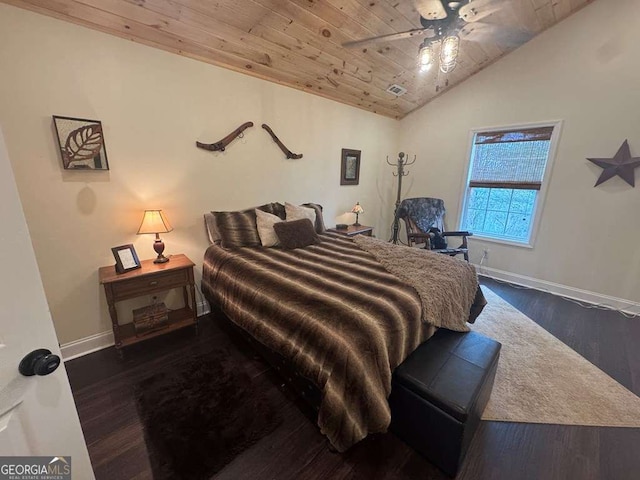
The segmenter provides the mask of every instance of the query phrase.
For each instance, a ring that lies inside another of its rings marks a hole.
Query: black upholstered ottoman
[[[442,329],[412,353],[394,372],[391,393],[389,400],[392,416],[390,430],[450,476],[455,476],[479,424],[481,415],[488,401],[493,385],[501,344],[476,332],[460,333]]]

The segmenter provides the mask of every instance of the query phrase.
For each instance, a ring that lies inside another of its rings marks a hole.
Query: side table
[[[347,229],[341,229],[331,228],[326,230],[329,232],[335,233],[349,237],[352,237],[356,235],[360,234],[368,236],[373,236],[373,227],[362,225],[357,226],[349,225]]]
[[[114,335],[116,349],[122,354],[121,348],[192,325],[197,329],[195,286],[193,269],[195,265],[186,255],[180,254],[171,256],[169,262],[161,264],[154,264],[152,260],[145,260],[141,262],[141,268],[121,274],[116,273],[114,265],[99,268],[99,281],[104,287]],[[143,334],[137,335],[133,323],[119,325],[116,307],[116,302],[124,300],[152,294],[183,287],[184,308],[168,311],[169,321],[165,327]],[[189,292],[191,297],[191,307],[189,299]]]

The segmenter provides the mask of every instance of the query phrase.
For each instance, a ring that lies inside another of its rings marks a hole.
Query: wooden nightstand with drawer
[[[104,287],[113,330],[116,349],[122,354],[122,348],[166,333],[190,326],[195,326],[197,332],[195,285],[193,270],[194,264],[189,258],[181,254],[171,256],[170,261],[162,264],[154,264],[152,260],[145,260],[141,262],[141,268],[121,274],[116,273],[114,266],[100,267],[99,272],[99,281]],[[176,310],[168,311],[168,324],[162,328],[143,334],[137,334],[132,323],[119,325],[115,302],[152,294],[180,287],[183,289],[184,307]],[[191,307],[189,297],[191,297]]]
[[[350,237],[360,234],[367,236],[373,236],[373,227],[361,225],[356,226],[354,225],[349,225],[346,229],[328,228],[327,231],[345,236]]]

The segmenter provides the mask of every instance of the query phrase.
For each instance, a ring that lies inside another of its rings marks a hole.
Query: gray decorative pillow
[[[257,228],[260,240],[263,247],[273,247],[279,245],[279,240],[274,229],[274,224],[277,223],[284,222],[281,218],[275,215],[256,209],[255,211]]]
[[[273,204],[269,203],[264,205],[242,211],[222,212],[212,212],[215,219],[215,230],[220,240],[220,244],[224,248],[248,247],[261,246],[260,238],[257,229],[255,209],[269,213],[273,213]]]
[[[295,205],[285,202],[286,219],[287,221],[296,220],[307,218],[315,225],[316,215],[315,210],[311,208]]]
[[[313,223],[307,218],[304,219],[275,223],[273,227],[282,247],[286,249],[293,249],[300,248],[319,243],[320,240],[315,230]]]

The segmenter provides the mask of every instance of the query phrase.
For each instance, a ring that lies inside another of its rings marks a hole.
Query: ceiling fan
[[[433,65],[435,58],[435,50],[439,48],[440,72],[449,73],[455,68],[459,49],[460,38],[471,41],[482,41],[490,39],[506,46],[518,46],[529,40],[532,35],[528,32],[479,21],[500,10],[501,0],[414,0],[415,7],[419,14],[422,27],[402,32],[377,36],[360,40],[343,43],[344,47],[350,48],[359,47],[375,43],[392,41],[420,36],[426,37],[419,47],[418,63],[422,71],[426,71]]]

